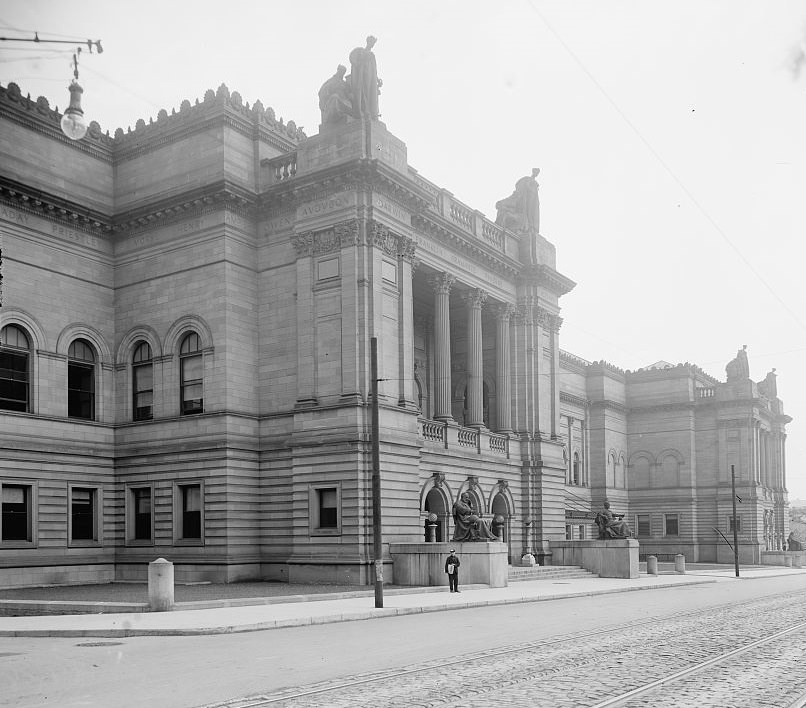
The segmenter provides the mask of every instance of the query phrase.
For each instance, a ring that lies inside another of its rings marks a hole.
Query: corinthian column
[[[434,418],[438,420],[452,420],[451,405],[451,363],[450,340],[450,289],[456,278],[446,272],[431,278],[431,283],[434,289],[435,299],[434,333],[435,343],[435,407]]]
[[[467,384],[467,399],[468,419],[465,424],[472,427],[484,427],[483,410],[483,347],[481,311],[489,295],[481,289],[476,289],[469,292],[464,298],[468,308],[467,335],[467,367],[468,371]]]
[[[510,352],[510,319],[516,310],[513,304],[506,304],[498,307],[496,311],[496,415],[498,432],[512,432],[511,413],[511,375]]]

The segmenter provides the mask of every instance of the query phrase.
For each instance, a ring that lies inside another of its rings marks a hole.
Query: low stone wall
[[[508,546],[501,542],[450,543],[420,543],[389,544],[389,552],[394,564],[394,584],[404,586],[448,586],[448,580],[444,568],[445,561],[451,549],[455,549],[460,561],[459,580],[460,587],[467,584],[484,584],[493,587],[505,587],[508,583]]]
[[[639,542],[635,539],[608,540],[552,541],[552,564],[580,566],[602,577],[619,578],[639,578]]]
[[[801,568],[806,566],[806,551],[761,551],[761,565],[768,565],[792,567]]]

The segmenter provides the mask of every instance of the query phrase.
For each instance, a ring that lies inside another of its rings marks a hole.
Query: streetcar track
[[[354,676],[339,682],[330,681],[325,685],[306,688],[281,690],[272,695],[245,697],[207,705],[203,708],[223,708],[230,705],[239,708],[255,708],[292,701],[329,693],[334,693],[392,679],[398,679],[466,664],[480,660],[489,660],[530,650],[537,650],[583,639],[612,634],[614,630],[614,624],[591,631],[578,632],[527,643],[478,652],[428,664],[383,670],[367,675]],[[728,657],[743,653],[788,634],[806,628],[806,620],[795,626],[783,630],[739,648],[702,662],[693,667],[689,667],[610,699],[593,707],[598,708],[613,706],[666,684],[696,673],[723,661]],[[618,630],[627,631],[655,625],[659,622],[673,620],[683,620],[708,613],[716,614],[726,611],[740,611],[760,602],[758,597],[740,602],[729,602],[679,613],[671,616],[656,616],[615,625]],[[790,598],[799,600],[803,594],[799,590],[774,596],[777,603]],[[806,699],[804,701],[787,708],[806,708]]]
[[[623,705],[629,700],[651,692],[664,685],[701,672],[710,667],[723,663],[729,659],[759,647],[806,628],[806,621],[778,632],[707,660],[673,673],[644,685],[591,706],[590,708],[612,708]]]

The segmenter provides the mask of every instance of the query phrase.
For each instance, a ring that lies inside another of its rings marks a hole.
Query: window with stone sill
[[[153,491],[151,486],[128,486],[127,491],[127,526],[126,533],[127,541],[133,545],[153,545]]]
[[[636,534],[640,539],[641,537],[646,538],[651,536],[651,519],[649,514],[636,514]]]
[[[92,545],[100,541],[100,493],[98,488],[83,486],[70,486],[68,491],[69,507],[69,540],[71,545]]]
[[[204,529],[204,491],[201,481],[176,483],[174,490],[174,517],[175,539],[179,544],[199,545],[203,543]]]
[[[676,537],[679,536],[679,514],[664,514],[664,536],[672,536]]]
[[[180,381],[181,393],[180,398],[181,406],[180,411],[182,415],[198,414],[204,412],[203,383],[203,357],[201,349],[201,341],[198,333],[192,332],[185,336],[180,347]]]
[[[89,420],[95,420],[95,366],[96,358],[93,348],[86,340],[78,339],[70,344],[68,351],[68,417]]]
[[[34,487],[30,484],[11,482],[2,482],[0,486],[0,542],[4,545],[26,545],[34,543],[35,539],[34,508]]]
[[[133,354],[132,363],[133,421],[149,420],[153,419],[153,374],[152,351],[150,345],[145,341],[138,343]]]

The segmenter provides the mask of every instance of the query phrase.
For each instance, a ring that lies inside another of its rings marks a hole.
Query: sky
[[[374,49],[383,86],[380,100],[381,120],[407,147],[410,166],[494,220],[496,201],[511,194],[516,180],[540,166],[541,233],[557,247],[557,269],[578,284],[562,301],[561,348],[590,361],[604,360],[633,371],[658,361],[694,363],[724,381],[726,364],[746,343],[752,379],[759,381],[775,366],[779,393],[792,420],[786,430],[789,499],[806,499],[806,58],[806,2],[781,0],[772,3],[744,0],[449,0],[248,2],[84,0],[80,5],[53,0],[0,0],[0,36],[102,40],[103,54],[79,54],[84,114],[111,132],[198,98],[223,83],[251,104],[259,100],[313,135],[319,130],[318,88],[370,33],[379,39]],[[13,81],[34,98],[42,94],[62,110],[67,104],[73,46],[0,41],[0,84]]]

